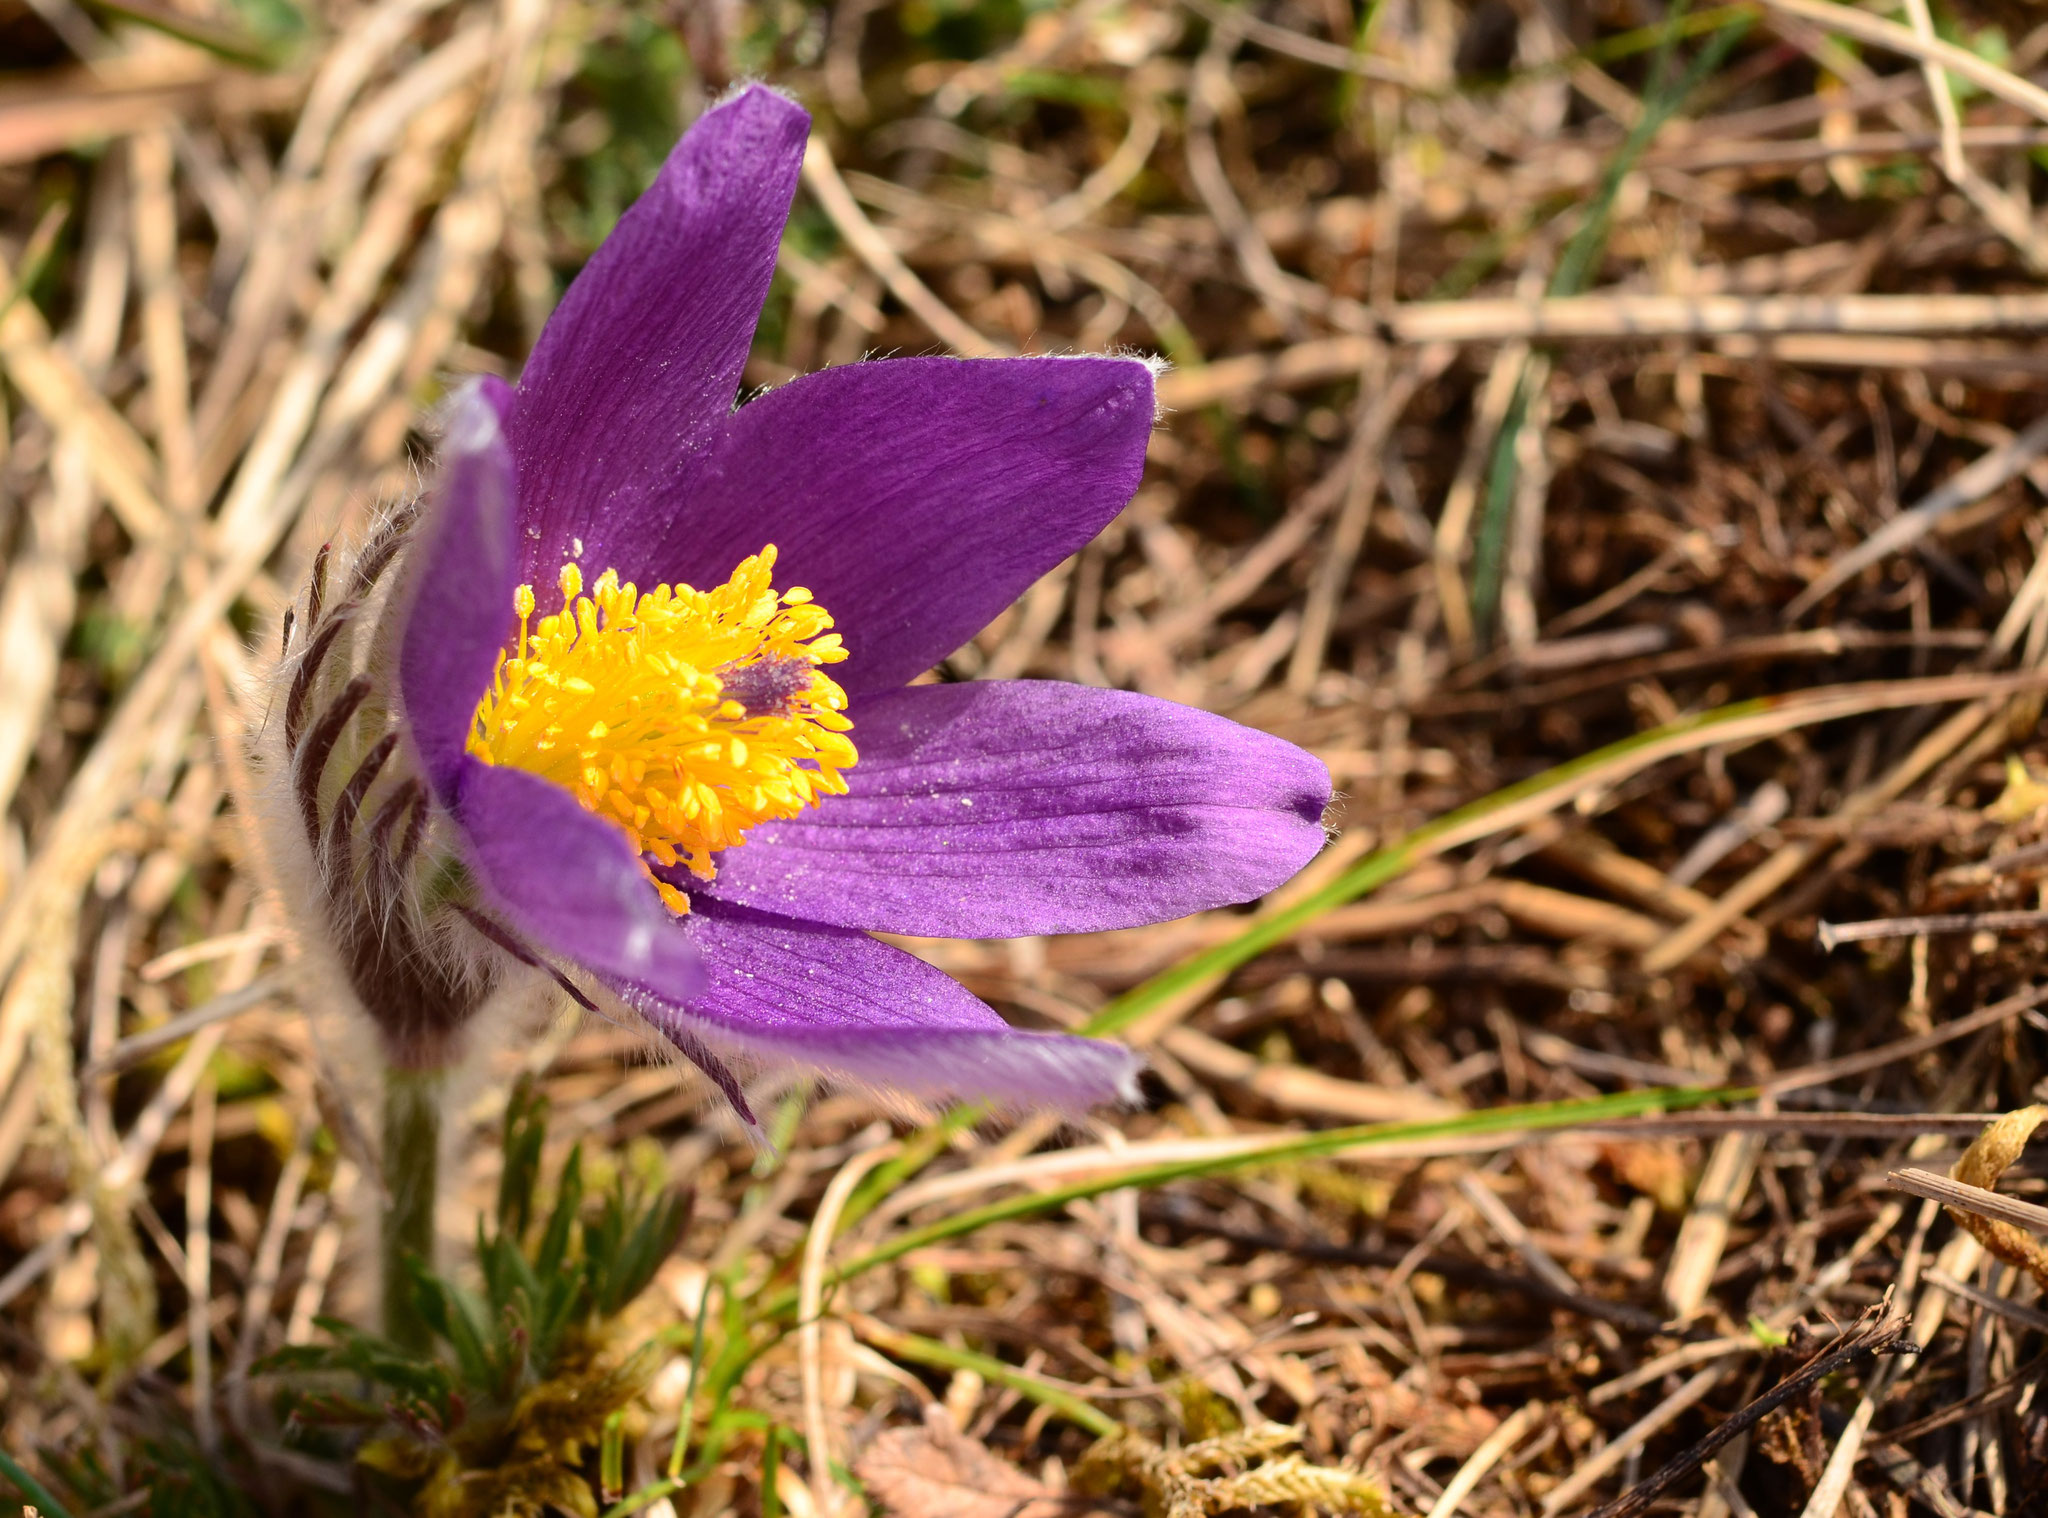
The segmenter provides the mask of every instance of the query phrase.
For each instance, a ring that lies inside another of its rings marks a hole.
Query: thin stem
[[[382,1221],[381,1250],[384,1333],[391,1341],[410,1349],[427,1349],[432,1336],[415,1303],[408,1261],[433,1269],[441,1096],[445,1072],[439,1069],[410,1069],[391,1064],[386,1070],[382,1164],[386,1195]]]
[[[49,1490],[3,1450],[0,1450],[0,1474],[13,1484],[21,1495],[36,1510],[52,1518],[71,1518],[68,1510]]]
[[[835,1268],[832,1285],[844,1282],[912,1252],[995,1223],[1049,1211],[1075,1201],[1118,1190],[1158,1188],[1172,1182],[1383,1147],[1396,1142],[1549,1131],[1655,1113],[1688,1111],[1709,1104],[1732,1104],[1756,1099],[1757,1087],[1663,1087],[1604,1096],[1481,1110],[1445,1119],[1361,1125],[1317,1131],[1239,1152],[1194,1159],[1169,1161],[999,1200],[896,1234],[867,1253]],[[785,1286],[756,1305],[755,1322],[795,1317],[798,1301],[797,1289]]]
[[[1820,922],[1814,936],[1824,953],[1842,944],[1898,937],[1909,937],[1929,934],[2011,930],[2040,927],[2048,923],[2048,913],[2040,910],[2010,910],[1976,913],[1911,916],[1844,923]]]
[[[857,1332],[879,1349],[897,1357],[940,1370],[969,1370],[986,1380],[1014,1391],[1102,1439],[1117,1431],[1117,1422],[1078,1396],[1062,1388],[1052,1386],[1001,1360],[914,1334],[899,1331],[866,1316],[859,1319]]]
[[[719,1292],[722,1305],[729,1289],[726,1279],[721,1276],[708,1278],[698,1302],[693,1331],[689,1374],[679,1412],[679,1418],[666,1471],[667,1476],[673,1480],[680,1478],[693,1427],[696,1393],[704,1357],[706,1324],[711,1312],[713,1291]]]

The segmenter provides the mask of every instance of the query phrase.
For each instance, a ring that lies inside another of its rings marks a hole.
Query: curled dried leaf
[[[1951,1169],[1953,1180],[1990,1190],[2019,1157],[2029,1139],[2048,1116],[2048,1107],[2037,1104],[2002,1115],[1987,1126]],[[1947,1211],[1996,1258],[2027,1271],[2048,1292],[2048,1247],[2015,1224],[1950,1207]]]
[[[1990,1189],[2011,1165],[2016,1162],[2032,1134],[2048,1116],[2048,1107],[2037,1104],[2005,1114],[1988,1125],[1952,1168],[1950,1176],[1957,1181]]]

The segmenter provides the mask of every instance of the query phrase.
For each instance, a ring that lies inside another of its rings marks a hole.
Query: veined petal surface
[[[626,539],[652,520],[665,524],[689,494],[694,467],[720,435],[736,401],[740,376],[770,281],[802,160],[810,120],[801,107],[766,88],[749,87],[699,118],[573,284],[543,331],[521,378],[507,431],[520,467],[525,582],[546,588],[566,560],[578,559],[591,574],[625,565]]]
[[[768,912],[846,927],[938,937],[1002,937],[1111,929],[1153,923],[1260,896],[1290,878],[1320,849],[1331,781],[1323,765],[1298,747],[1206,712],[1137,694],[1035,680],[910,687],[853,705],[860,762],[848,774],[851,791],[793,819],[764,825],[717,858],[717,877],[699,892]]]
[[[605,976],[629,979],[677,996],[687,996],[701,983],[696,954],[649,881],[621,829],[585,809],[568,791],[523,770],[484,764],[467,756],[463,761],[451,809],[487,904],[503,914],[511,928],[537,947]]]
[[[772,542],[778,549],[777,584],[807,587],[832,614],[850,655],[832,674],[851,696],[893,689],[954,651],[1046,572],[1088,542],[1128,503],[1139,482],[1154,415],[1152,371],[1136,359],[1073,357],[997,359],[913,358],[857,363],[806,375],[743,405],[688,494],[618,569],[639,583],[717,584],[747,555]]]
[[[516,468],[500,427],[509,392],[502,381],[486,379],[460,392],[449,408],[439,468],[400,591],[404,630],[399,653],[399,685],[414,748],[438,798],[447,802],[461,764],[474,711],[493,674],[500,649],[515,626],[512,599],[517,580]]]
[[[1105,1102],[1135,1099],[1139,1058],[1119,1043],[1015,1030],[950,977],[909,954],[856,932],[787,920],[711,902],[685,920],[687,936],[702,958],[704,988],[688,999],[661,994],[643,985],[613,983],[624,999],[690,1053],[692,1044],[752,1062],[820,1070],[866,1086],[937,1100],[986,1098],[1006,1107],[1047,1107],[1076,1112]]]

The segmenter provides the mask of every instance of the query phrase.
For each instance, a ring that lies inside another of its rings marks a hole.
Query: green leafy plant
[[[407,1260],[414,1306],[431,1339],[416,1351],[344,1322],[322,1319],[329,1342],[284,1350],[261,1367],[284,1377],[291,1424],[304,1435],[323,1428],[361,1431],[356,1461],[407,1491],[411,1510],[425,1518],[539,1514],[550,1508],[595,1517],[599,1502],[598,1448],[613,1457],[659,1359],[658,1343],[634,1339],[625,1315],[681,1237],[691,1198],[621,1172],[595,1192],[586,1183],[581,1145],[571,1151],[556,1176],[551,1206],[539,1204],[548,1104],[522,1079],[508,1105],[503,1132],[503,1170],[494,1215],[479,1220],[474,1288]]]
[[[255,1518],[257,1509],[243,1489],[238,1469],[202,1448],[192,1433],[170,1414],[158,1419],[157,1432],[139,1437],[120,1449],[119,1463],[110,1469],[107,1449],[96,1436],[75,1437],[65,1445],[37,1449],[36,1457],[55,1488],[32,1475],[6,1451],[0,1453],[0,1493],[18,1492],[23,1509],[51,1518],[129,1509],[139,1494],[148,1497],[141,1510],[156,1518]]]

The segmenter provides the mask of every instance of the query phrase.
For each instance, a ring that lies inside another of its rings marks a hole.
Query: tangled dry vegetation
[[[339,1511],[394,1499],[332,1446],[288,1443],[259,1360],[365,1308],[374,1169],[350,1034],[294,997],[291,942],[241,819],[268,637],[311,550],[416,487],[424,417],[454,375],[515,370],[552,301],[691,115],[735,77],[767,76],[811,105],[819,132],[749,383],[880,353],[1131,347],[1174,359],[1145,487],[1113,528],[951,660],[945,674],[1121,684],[1223,711],[1313,747],[1343,791],[1328,855],[1264,910],[1066,941],[913,944],[1021,1022],[1075,1027],[1111,1004],[1151,1055],[1150,1106],[1072,1133],[894,1128],[860,1100],[790,1092],[764,1160],[693,1081],[600,1023],[491,1051],[458,1124],[468,1184],[443,1221],[452,1248],[496,1186],[494,1132],[514,1078],[537,1075],[566,1144],[686,1180],[693,1221],[632,1322],[657,1359],[570,1506],[809,1514],[985,1515],[1103,1510],[1196,1514],[1260,1504],[1478,1517],[1679,1514],[2048,1513],[2041,1184],[2022,1113],[1941,1179],[1989,1117],[2046,1098],[2048,419],[2048,222],[2033,207],[2048,141],[2048,30],[2028,4],[1787,0],[1688,10],[1640,0],[903,0],[690,0],[644,9],[562,0],[0,0],[0,525],[8,555],[0,602],[0,1450],[70,1512]],[[712,1393],[690,1373],[777,1290],[802,1310]],[[1740,1096],[1694,1113],[1625,1093],[1726,1084]],[[699,1432],[687,1485],[660,1480],[684,1408]]]

